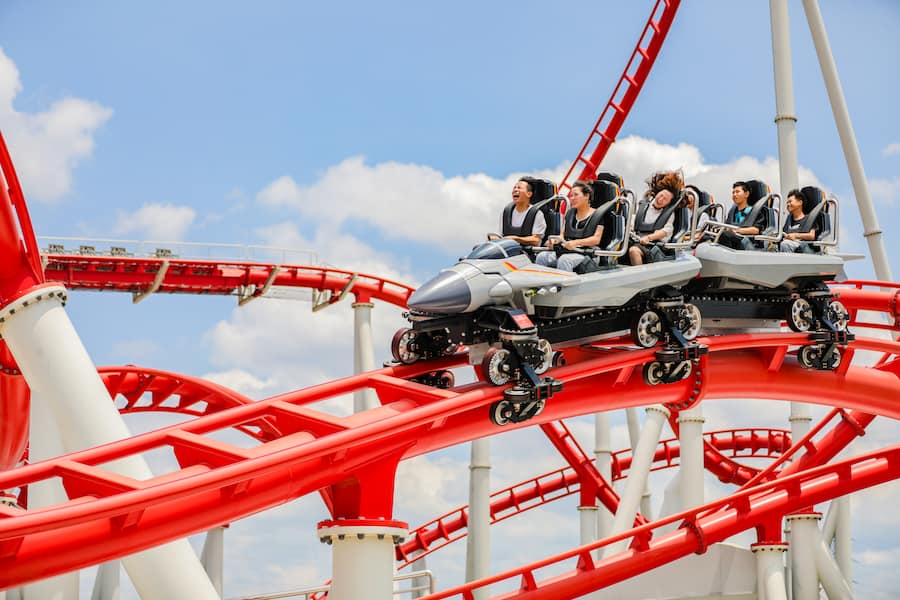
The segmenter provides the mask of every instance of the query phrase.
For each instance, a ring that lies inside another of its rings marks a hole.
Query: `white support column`
[[[580,539],[579,544],[583,545],[591,543],[597,540],[598,522],[598,506],[583,505],[577,507],[579,515],[580,533]]]
[[[626,408],[626,418],[631,448],[633,453],[636,451],[636,446],[641,434],[641,429],[638,408]],[[640,503],[640,512],[650,520],[652,517],[651,495],[648,484],[642,492]]]
[[[816,0],[803,0],[803,4],[838,131],[853,187],[877,279],[884,281],[894,281],[883,242],[882,235],[871,198],[861,158],[835,63],[831,51],[823,19]]]
[[[850,505],[851,496],[844,496],[833,500],[832,504],[837,512],[837,517],[834,538],[834,549],[835,559],[844,579],[852,590],[852,529]]]
[[[848,584],[821,537],[819,536],[814,549],[814,561],[818,576],[829,600],[853,600],[852,593]]]
[[[207,531],[201,553],[201,562],[217,593],[222,597],[223,593],[224,563],[224,537],[225,527],[216,527]]]
[[[29,450],[29,458],[31,462],[36,462],[65,454],[60,438],[58,425],[47,400],[43,395],[32,388],[31,403]],[[23,589],[24,600],[77,600],[79,593],[79,573],[75,571],[26,585]],[[46,480],[29,485],[28,507],[33,510],[65,502],[67,497],[60,480]]]
[[[703,442],[703,424],[705,420],[702,414],[702,409],[699,405],[689,410],[681,411],[677,420],[679,425],[680,463],[680,484],[681,510],[702,505],[704,501],[704,465]]]
[[[770,14],[772,35],[776,112],[775,121],[777,130],[779,154],[780,192],[783,197],[791,190],[799,187],[798,158],[796,130],[797,117],[794,113],[794,100],[789,25],[788,4],[787,0],[770,0]]]
[[[595,414],[595,446],[594,453],[598,471],[608,482],[612,483],[612,457],[610,416],[608,412],[603,412]],[[600,507],[597,524],[597,540],[608,536],[612,526],[613,516],[605,507]]]
[[[412,582],[412,588],[422,588],[420,589],[414,589],[411,596],[414,600],[425,596],[429,593],[427,587],[429,583],[429,578],[425,576],[421,576],[413,579]],[[410,566],[410,570],[413,572],[422,572],[427,570],[426,556],[421,557],[416,559]]]
[[[642,493],[646,489],[648,476],[657,444],[664,424],[668,418],[670,413],[665,407],[658,405],[646,408],[646,418],[637,445],[633,453],[631,468],[626,483],[625,488],[621,496],[619,506],[614,518],[610,535],[615,535],[632,528]],[[629,543],[627,539],[604,548],[603,556],[610,556],[626,548]]]
[[[115,560],[109,562],[103,563],[99,566],[96,578],[94,584],[91,597],[92,600],[119,600],[120,596],[120,573],[121,561]]]
[[[471,446],[468,528],[466,544],[466,583],[490,576],[490,442],[488,438],[472,440]],[[474,590],[474,598],[478,600],[487,599],[489,592],[489,588]]]
[[[770,0],[770,9],[775,87],[776,112],[775,121],[777,129],[779,156],[780,190],[782,197],[786,197],[788,192],[799,187],[798,156],[796,130],[797,117],[794,113],[794,100],[788,10],[787,0]],[[793,440],[798,440],[809,431],[811,416],[809,405],[802,403],[792,402],[790,406],[791,415],[790,420]]]
[[[790,522],[791,534],[791,551],[790,555],[791,561],[793,600],[819,600],[819,584],[816,566],[816,550],[820,542],[820,535],[817,524],[821,516],[820,512],[788,515],[785,519]]]
[[[357,600],[363,598],[370,600],[393,600],[394,546],[407,536],[407,524],[399,521],[348,519],[345,525],[343,520],[320,522],[318,528],[319,541],[332,545],[332,581],[329,600]]]
[[[751,551],[756,555],[757,563],[757,600],[787,600],[787,588],[785,580],[785,571],[783,561],[783,556],[788,547],[787,544],[764,544],[752,544]]]
[[[371,320],[371,313],[374,305],[370,302],[354,302],[352,306],[354,314],[354,373],[360,373],[373,370],[375,365]],[[354,392],[354,412],[361,412],[378,406],[378,402],[373,389],[367,388]]]
[[[130,437],[130,433],[121,418],[63,307],[66,296],[65,288],[53,285],[40,287],[0,309],[0,331],[33,393],[48,405],[58,424],[63,448],[68,452],[89,448]],[[187,540],[179,540],[123,559],[127,572],[143,600],[167,600],[172,598],[187,597],[198,600],[217,600],[218,596]],[[152,473],[142,457],[132,455],[104,466],[118,474],[140,480],[151,479]]]

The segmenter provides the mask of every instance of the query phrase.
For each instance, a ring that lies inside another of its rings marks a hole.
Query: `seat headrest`
[[[521,179],[530,183],[533,188],[533,195],[531,199],[531,203],[532,205],[552,197],[557,193],[557,187],[555,183],[548,179],[527,176],[521,178]]]
[[[696,208],[706,206],[711,204],[713,200],[710,194],[700,189],[696,186],[691,184],[692,185],[686,185],[682,194],[686,191],[689,191],[693,193],[696,199]]]
[[[621,191],[619,185],[612,181],[608,180],[597,180],[590,182],[592,192],[591,207],[597,208],[608,202],[613,200],[618,197]]]
[[[822,189],[814,186],[804,186],[800,191],[803,198],[803,210],[805,214],[809,214],[813,208],[825,200],[825,194]]]
[[[619,175],[611,172],[601,172],[597,174],[596,179],[598,181],[608,181],[613,183],[621,189],[624,188],[624,182],[623,178]]]
[[[760,200],[764,198],[770,194],[770,187],[761,180],[749,180],[745,182],[749,190],[749,195],[748,202],[750,205],[754,205]]]

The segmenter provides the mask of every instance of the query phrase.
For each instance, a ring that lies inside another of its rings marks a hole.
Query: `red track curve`
[[[0,587],[8,587],[130,553],[225,523],[317,490],[356,478],[361,491],[354,509],[364,517],[390,516],[390,497],[379,496],[367,474],[392,475],[395,462],[496,432],[486,417],[487,404],[499,399],[503,390],[483,384],[465,386],[456,391],[438,390],[401,379],[423,371],[419,366],[382,369],[230,409],[128,439],[0,474],[0,488],[7,489],[58,476],[72,499],[60,505],[32,511],[3,507],[0,517]],[[899,389],[896,359],[878,368],[849,367],[844,374],[803,370],[790,358],[772,361],[781,348],[803,342],[803,334],[776,334],[705,338],[711,349],[705,369],[705,400],[746,396],[802,402],[813,396],[819,402],[899,418],[900,410],[889,398]],[[653,350],[616,352],[571,364],[554,372],[567,385],[528,426],[597,411],[597,390],[605,390],[600,399],[605,410],[648,404],[680,402],[691,393],[692,382],[646,387],[635,367],[650,359]],[[117,458],[158,448],[171,448],[182,468],[142,483],[108,472],[100,466]],[[374,387],[384,406],[348,417],[338,418],[302,406],[366,386]],[[211,439],[209,433],[266,418],[282,431],[281,437],[249,450]],[[861,338],[852,347],[900,355],[900,343]],[[461,357],[452,357],[440,366],[453,365]]]

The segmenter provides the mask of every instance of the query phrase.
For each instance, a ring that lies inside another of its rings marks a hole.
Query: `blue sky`
[[[325,262],[418,283],[454,259],[494,225],[514,179],[524,172],[559,177],[580,148],[628,58],[653,3],[635,2],[361,3],[161,1],[145,3],[9,0],[0,6],[0,124],[20,172],[38,235],[221,242],[313,248]],[[641,179],[655,168],[679,168],[725,202],[733,180],[761,176],[777,189],[777,148],[768,3],[696,0],[684,2],[660,57],[607,162],[626,176],[626,183],[642,192]],[[134,307],[126,295],[79,293],[67,307],[97,364],[133,363],[212,377],[258,398],[339,376],[352,370],[349,307],[338,306],[312,316],[304,303],[260,300],[238,311],[233,298],[154,297]],[[900,9],[893,1],[844,2],[824,0],[821,6],[890,258],[900,255],[895,212],[900,196],[900,120],[897,112]],[[845,164],[801,4],[789,2],[801,183],[819,183],[842,199],[843,249],[865,252]],[[259,571],[280,572],[284,583],[315,585],[328,568],[324,549],[285,550],[295,561],[267,556]],[[464,449],[418,462],[420,480],[453,498],[468,452]],[[377,307],[375,323],[378,359],[387,358],[387,343],[401,318],[389,309]],[[234,593],[266,590],[266,577],[255,580],[235,548],[232,563]],[[229,532],[252,548],[268,530],[236,525]],[[851,266],[854,276],[871,277],[868,261]],[[423,520],[441,512],[433,505],[421,510]],[[494,470],[499,480],[517,481],[513,473]],[[313,541],[312,523],[298,533]],[[880,542],[874,550],[899,552]],[[540,456],[552,468],[557,457]]]

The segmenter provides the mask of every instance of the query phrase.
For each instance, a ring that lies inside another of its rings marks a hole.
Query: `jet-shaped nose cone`
[[[471,303],[471,292],[465,277],[454,271],[444,271],[421,286],[411,295],[408,301],[408,306],[412,309],[426,312],[447,313],[460,313],[465,311]]]

